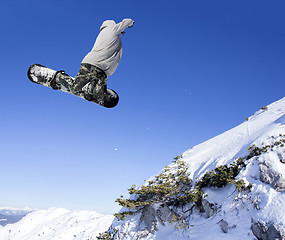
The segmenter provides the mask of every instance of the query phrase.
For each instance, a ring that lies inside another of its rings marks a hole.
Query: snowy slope
[[[208,188],[203,189],[206,194],[205,199],[215,207],[214,215],[209,217],[198,211],[193,211],[186,229],[176,229],[174,224],[159,221],[158,212],[163,208],[155,206],[151,213],[137,214],[122,221],[114,221],[111,229],[115,228],[118,232],[114,235],[114,239],[141,239],[142,234],[149,233],[142,239],[157,239],[161,240],[174,239],[258,239],[281,239],[285,239],[285,150],[284,145],[274,147],[257,157],[250,158],[246,163],[246,168],[242,170],[236,178],[238,180],[243,179],[246,184],[252,184],[251,192],[239,193],[234,185],[229,184],[222,188]],[[276,102],[257,112],[243,123],[236,127],[222,134],[192,148],[182,154],[182,160],[187,163],[191,179],[201,179],[204,174],[221,165],[230,165],[236,158],[249,156],[248,147],[254,144],[259,147],[272,145],[285,139],[285,98]],[[151,220],[156,215],[158,231],[149,231],[142,220],[146,218],[147,214]],[[173,168],[173,172],[177,171],[174,163],[169,165]]]
[[[284,134],[285,126],[285,97],[267,107],[267,110],[260,110],[257,112],[246,121],[240,125],[191,149],[183,153],[184,159],[189,165],[191,173],[191,178],[195,178],[196,176],[204,173],[206,169],[212,169],[219,165],[231,163],[233,158],[247,156],[247,148],[253,144],[260,145],[264,142],[266,142],[271,139],[271,136],[277,136],[280,134]]]
[[[72,211],[64,209],[52,208],[47,210],[38,210],[29,214],[20,221],[14,224],[10,224],[0,228],[0,240],[31,240],[35,239],[40,240],[88,240],[95,239],[98,234],[107,230],[114,218],[112,215],[104,215],[88,211]]]

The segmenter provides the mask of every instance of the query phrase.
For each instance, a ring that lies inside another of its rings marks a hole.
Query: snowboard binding
[[[60,84],[56,82],[56,76],[60,73],[64,75],[68,75],[64,72],[66,71],[60,70],[58,72],[57,70],[53,77],[51,81],[50,82],[50,87],[54,90],[59,90],[61,89]]]

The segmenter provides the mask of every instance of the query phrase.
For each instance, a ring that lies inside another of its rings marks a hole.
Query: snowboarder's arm
[[[114,30],[115,32],[120,34],[122,32],[128,27],[132,27],[134,23],[135,22],[131,19],[124,19],[123,21],[119,23],[114,26]]]

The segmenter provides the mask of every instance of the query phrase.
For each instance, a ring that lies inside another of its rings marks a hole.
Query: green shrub
[[[279,134],[279,137],[271,136],[272,139],[275,139],[274,143],[270,145],[266,145],[262,144],[262,147],[258,147],[255,145],[254,144],[248,147],[249,155],[245,158],[248,159],[249,159],[255,156],[258,156],[269,151],[269,150],[273,150],[276,147],[284,147],[285,141],[285,135]],[[279,138],[278,140],[276,139]]]
[[[210,171],[205,173],[201,180],[196,183],[197,187],[199,188],[210,187],[214,187],[221,188],[227,185],[228,183],[237,185],[236,184],[236,182],[235,178],[239,173],[242,168],[246,166],[244,160],[244,158],[239,158],[233,163],[229,165],[231,166],[222,165]]]
[[[99,233],[99,237],[98,235],[97,240],[110,240],[114,239],[114,237],[118,230],[116,229],[112,229],[109,231],[107,231],[103,233]]]
[[[112,240],[112,237],[110,233],[108,232],[103,232],[105,233],[100,233],[98,237],[96,238],[99,240]]]
[[[126,199],[122,196],[115,201],[121,206],[127,208],[128,210],[115,214],[115,217],[119,220],[123,220],[128,217],[140,212],[146,207],[156,203],[165,204],[168,206],[177,207],[181,207],[189,203],[193,203],[197,206],[201,205],[201,201],[203,197],[204,193],[202,189],[206,187],[216,187],[220,188],[225,186],[229,183],[235,185],[239,192],[246,188],[243,180],[236,181],[235,178],[239,173],[242,168],[246,166],[243,158],[239,158],[229,166],[223,165],[219,166],[213,170],[205,173],[201,180],[197,181],[193,187],[192,182],[189,177],[188,168],[184,161],[177,159],[175,161],[177,168],[173,174],[170,167],[165,168],[165,171],[154,177],[154,180],[148,181],[148,184],[138,188],[134,185],[128,190],[130,195],[135,196],[130,199]]]
[[[148,181],[148,184],[138,189],[135,185],[128,189],[129,194],[136,197],[132,199],[126,199],[122,196],[115,201],[121,206],[129,209],[129,211],[114,214],[119,219],[117,220],[122,220],[129,216],[139,212],[145,207],[157,203],[165,204],[168,206],[178,206],[186,204],[189,200],[189,198],[185,198],[185,194],[192,195],[193,192],[188,193],[187,190],[191,188],[191,181],[189,177],[188,169],[185,162],[177,159],[176,162],[177,166],[177,170],[173,174],[170,168],[166,168],[163,172],[156,176],[155,176],[154,180]]]

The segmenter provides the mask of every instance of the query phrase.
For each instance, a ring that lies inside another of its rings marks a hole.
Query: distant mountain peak
[[[18,208],[4,207],[0,207],[0,226],[5,226],[8,224],[13,224],[19,221],[25,216],[29,213],[33,211],[32,209],[28,208]]]

